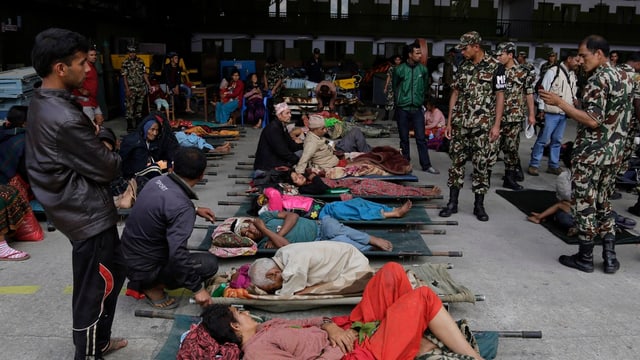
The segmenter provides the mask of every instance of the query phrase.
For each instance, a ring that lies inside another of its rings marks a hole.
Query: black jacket
[[[108,150],[96,136],[94,124],[83,113],[79,104],[71,99],[69,91],[52,89],[36,89],[33,97],[30,102],[26,126],[26,142],[25,151],[27,168],[30,184],[36,198],[43,206],[49,218],[53,221],[54,225],[72,241],[83,240],[96,235],[117,224],[118,217],[109,186],[111,181],[119,176],[121,160],[119,155]]]
[[[135,205],[127,219],[122,235],[122,245],[123,253],[127,266],[129,279],[133,281],[144,281],[150,279],[156,279],[162,268],[168,268],[176,282],[194,292],[202,289],[202,280],[189,262],[189,252],[187,248],[187,244],[192,232],[196,214],[194,205],[190,199],[197,199],[196,195],[189,186],[185,183],[173,172],[165,176],[158,176],[146,184],[136,200]]]
[[[134,177],[135,173],[145,169],[149,163],[154,163],[160,160],[166,160],[170,168],[173,157],[179,146],[175,137],[166,119],[158,113],[152,112],[140,122],[135,131],[126,135],[121,144],[119,153],[122,158],[122,174],[125,179],[129,179]],[[146,135],[143,128],[148,121],[155,121],[160,123],[160,130],[156,139],[147,146],[146,139]]]
[[[297,163],[299,159],[295,152],[303,149],[303,144],[299,144],[291,139],[282,122],[276,119],[266,126],[261,133],[257,149],[255,155],[254,170],[269,170],[279,166],[287,166],[291,167]]]

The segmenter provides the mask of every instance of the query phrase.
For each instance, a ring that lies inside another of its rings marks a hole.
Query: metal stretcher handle
[[[512,338],[542,338],[542,331],[497,331],[499,337]]]

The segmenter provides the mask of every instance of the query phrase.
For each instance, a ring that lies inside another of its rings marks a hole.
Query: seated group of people
[[[110,128],[101,126],[98,131],[98,137],[109,150],[118,152],[122,159],[122,176],[112,182],[112,194],[118,208],[130,208],[133,204],[137,195],[149,180],[171,169],[175,152],[181,147],[196,147],[208,152],[219,153],[229,153],[232,146],[227,142],[220,146],[214,147],[195,135],[197,142],[188,138],[188,135],[173,131],[168,120],[160,113],[152,112],[140,122],[136,130],[128,134],[119,142],[115,134]]]
[[[24,241],[39,241],[44,239],[44,233],[29,203],[34,197],[28,182],[25,159],[25,129],[28,107],[23,105],[14,105],[9,110],[5,121],[0,128],[0,261],[23,261],[31,258],[27,252],[15,249],[8,244],[7,240]]]

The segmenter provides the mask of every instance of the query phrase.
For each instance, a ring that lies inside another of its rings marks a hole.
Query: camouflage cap
[[[464,34],[460,37],[460,43],[455,47],[458,49],[462,49],[469,45],[475,44],[479,44],[483,41],[480,35],[477,31],[472,31]]]
[[[500,55],[501,53],[506,52],[506,53],[511,52],[515,53],[516,48],[514,43],[512,42],[503,42],[498,45],[496,49],[496,55]]]
[[[135,44],[131,44],[127,46],[127,50],[130,52],[137,52],[137,46]]]
[[[547,55],[548,57],[553,56],[557,56],[557,53],[555,51],[551,50],[547,53],[549,54]]]

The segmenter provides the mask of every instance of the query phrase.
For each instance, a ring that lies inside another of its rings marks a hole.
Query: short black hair
[[[231,323],[237,322],[233,314],[229,308],[229,305],[218,304],[214,304],[205,308],[201,314],[202,320],[202,324],[212,338],[222,345],[226,343],[233,343],[241,345],[241,341],[234,331],[231,327]]]
[[[86,37],[78,33],[66,29],[56,28],[50,28],[41,32],[36,36],[34,45],[31,52],[32,64],[38,75],[43,78],[46,77],[52,73],[52,67],[55,63],[60,62],[70,65],[74,56],[78,52],[88,52],[89,48],[89,42]]]
[[[599,35],[588,35],[579,45],[583,45],[594,54],[597,50],[601,50],[605,56],[609,57],[610,47],[608,41],[603,37]]]
[[[573,49],[571,50],[569,50],[561,51],[560,55],[561,55],[560,59],[561,61],[565,61],[570,57],[574,57],[578,56],[578,54],[577,50]]]
[[[6,119],[9,123],[4,126],[10,128],[14,128],[23,127],[24,124],[27,118],[28,107],[24,105],[13,105],[9,110],[7,114]]]
[[[194,147],[180,147],[174,157],[173,171],[179,176],[191,180],[196,180],[203,174],[207,164],[207,160],[203,151]]]

